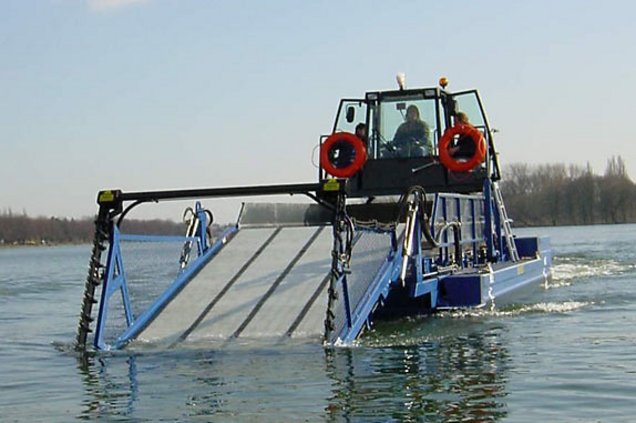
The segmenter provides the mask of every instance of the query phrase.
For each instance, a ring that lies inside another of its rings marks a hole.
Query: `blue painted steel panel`
[[[538,238],[534,237],[515,237],[515,245],[519,254],[519,257],[535,257],[539,250],[538,242]]]
[[[437,306],[442,308],[469,307],[479,306],[482,302],[482,286],[480,274],[463,274],[461,275],[452,275],[442,278],[439,283]]]
[[[492,276],[492,290],[490,296],[487,292],[482,296],[485,302],[494,297],[495,301],[501,299],[518,291],[529,288],[532,284],[537,284],[545,280],[546,276],[546,269],[544,265],[544,258],[538,258],[536,259],[517,263],[503,269],[493,271]]]

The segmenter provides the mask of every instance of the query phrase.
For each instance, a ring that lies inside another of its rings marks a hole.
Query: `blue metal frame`
[[[485,180],[483,192],[485,201],[484,200],[485,234],[487,253],[488,258],[499,259],[499,254],[495,246],[495,241],[492,235],[494,216],[492,196],[492,186],[490,180]]]
[[[483,223],[476,219],[481,216],[476,212],[478,207],[483,207],[487,209],[486,192],[483,196],[446,193],[437,193],[434,199],[430,222],[430,232],[434,238],[436,235],[435,223],[439,213],[445,222],[454,219],[463,225],[467,223],[462,221],[462,208],[465,204],[469,204],[471,217],[470,228],[471,237],[467,239],[461,239],[461,245],[471,244],[473,252],[473,265],[478,265],[478,245],[485,240],[488,244],[488,218],[488,210],[485,210],[484,216],[486,220],[482,233],[483,237],[478,238],[477,231],[477,227]],[[440,244],[440,252],[436,264],[440,266],[446,266],[450,264],[450,254],[449,249],[453,246],[446,231],[442,236]],[[466,267],[469,263],[465,261],[461,266]],[[455,210],[450,210],[453,205]]]
[[[199,255],[202,255],[208,248],[206,232],[208,224],[206,211],[198,200],[195,204],[195,213],[199,222],[199,225],[197,229],[196,237],[199,243],[197,243]]]
[[[422,223],[419,214],[415,214],[412,233],[402,235],[413,237],[406,265],[412,269],[405,281],[409,297],[416,298],[430,295],[430,305],[422,304],[422,310],[434,311],[441,308],[480,307],[497,298],[507,297],[514,292],[523,291],[526,286],[534,286],[537,281],[545,279],[551,262],[549,247],[539,249],[539,258],[501,267],[486,273],[475,272],[461,273],[439,273],[437,266],[449,265],[450,255],[449,248],[454,246],[447,233],[441,234],[440,253],[437,258],[425,256],[422,249]],[[429,231],[434,235],[437,215],[441,215],[444,221],[457,220],[470,228],[461,232],[469,237],[461,240],[461,246],[470,245],[473,253],[472,260],[462,260],[460,267],[468,267],[509,260],[502,234],[502,219],[494,202],[492,184],[488,180],[484,187],[483,195],[466,195],[450,193],[439,193],[435,195]],[[336,338],[340,344],[348,344],[358,337],[365,326],[370,326],[373,312],[389,296],[391,289],[401,286],[400,274],[403,266],[403,243],[396,240],[394,230],[392,245],[382,266],[357,306],[352,310],[349,302],[346,275],[341,273],[338,283],[342,284],[346,323]],[[526,250],[532,250],[541,241],[535,238],[519,240]],[[488,250],[488,257],[478,258],[479,247],[485,243]],[[439,299],[439,291],[443,287],[454,292]],[[463,216],[470,216],[470,222],[461,222]]]
[[[227,241],[227,238],[233,235],[238,229],[234,226],[225,231],[221,238],[210,247],[184,270],[163,293],[160,297],[143,312],[139,316],[117,339],[113,345],[116,350],[120,348],[138,335],[156,316],[167,304],[207,263],[213,256],[217,254]]]
[[[431,259],[423,256],[422,247],[422,231],[421,226],[423,222],[420,221],[419,216],[417,216],[414,233],[414,245],[417,245],[416,253],[412,259],[411,267],[415,269],[414,278],[410,282],[410,296],[416,298],[430,293],[431,299],[430,305],[431,309],[435,308],[437,301],[438,277],[426,278],[426,275],[431,272]]]
[[[107,315],[108,306],[110,297],[115,293],[117,289],[120,289],[128,327],[133,323],[134,319],[132,312],[123,262],[120,245],[120,232],[118,226],[114,225],[110,237],[110,244],[104,276],[100,305],[96,327],[94,342],[95,347],[101,350],[109,349],[104,340],[104,332]]]
[[[504,218],[496,204],[495,198],[493,194],[495,189],[493,182],[488,179],[484,181],[484,211],[486,219],[486,239],[488,255],[494,262],[507,261],[511,259],[511,253],[508,248],[503,230]]]
[[[197,201],[195,212],[200,221],[196,236],[192,237],[122,234],[117,226],[113,225],[111,233],[107,262],[105,269],[99,310],[93,344],[98,350],[107,350],[120,348],[140,333],[157,314],[201,269],[223,246],[227,241],[238,229],[234,226],[227,229],[217,241],[211,246],[207,247],[206,226],[207,217],[204,210]],[[157,300],[136,318],[133,314],[132,310],[121,247],[121,241],[166,242],[196,242],[199,256],[186,267]],[[105,326],[108,319],[108,308],[111,296],[119,289],[120,290],[124,307],[127,327],[111,346],[105,340]]]

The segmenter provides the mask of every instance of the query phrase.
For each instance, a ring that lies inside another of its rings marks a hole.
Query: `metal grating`
[[[351,261],[351,273],[346,275],[346,282],[348,290],[350,307],[352,312],[357,308],[387,257],[391,248],[391,232],[382,232],[358,227],[357,230],[360,235],[352,250]],[[336,305],[334,322],[335,334],[340,334],[347,324],[344,296],[343,284],[337,284],[338,299]]]

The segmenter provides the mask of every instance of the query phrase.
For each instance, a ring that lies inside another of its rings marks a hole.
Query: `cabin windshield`
[[[371,141],[369,151],[370,158],[378,159],[387,158],[414,157],[422,157],[435,154],[439,131],[438,126],[436,97],[429,96],[424,92],[385,96],[379,101],[372,104],[370,110],[370,126]]]

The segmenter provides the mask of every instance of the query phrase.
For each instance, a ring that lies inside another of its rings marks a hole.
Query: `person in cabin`
[[[455,159],[463,159],[468,160],[475,155],[476,149],[475,141],[468,135],[461,136],[450,145],[448,150],[451,157]],[[459,111],[454,116],[455,125],[465,125],[472,126],[466,113]]]
[[[430,133],[428,124],[421,119],[419,110],[416,105],[409,105],[406,110],[406,117],[404,122],[397,129],[393,139],[396,150],[397,157],[409,157],[430,155],[432,152],[432,146],[429,134]]]
[[[355,134],[358,138],[362,140],[366,148],[367,144],[367,127],[365,123],[360,122],[356,125],[355,130]]]

